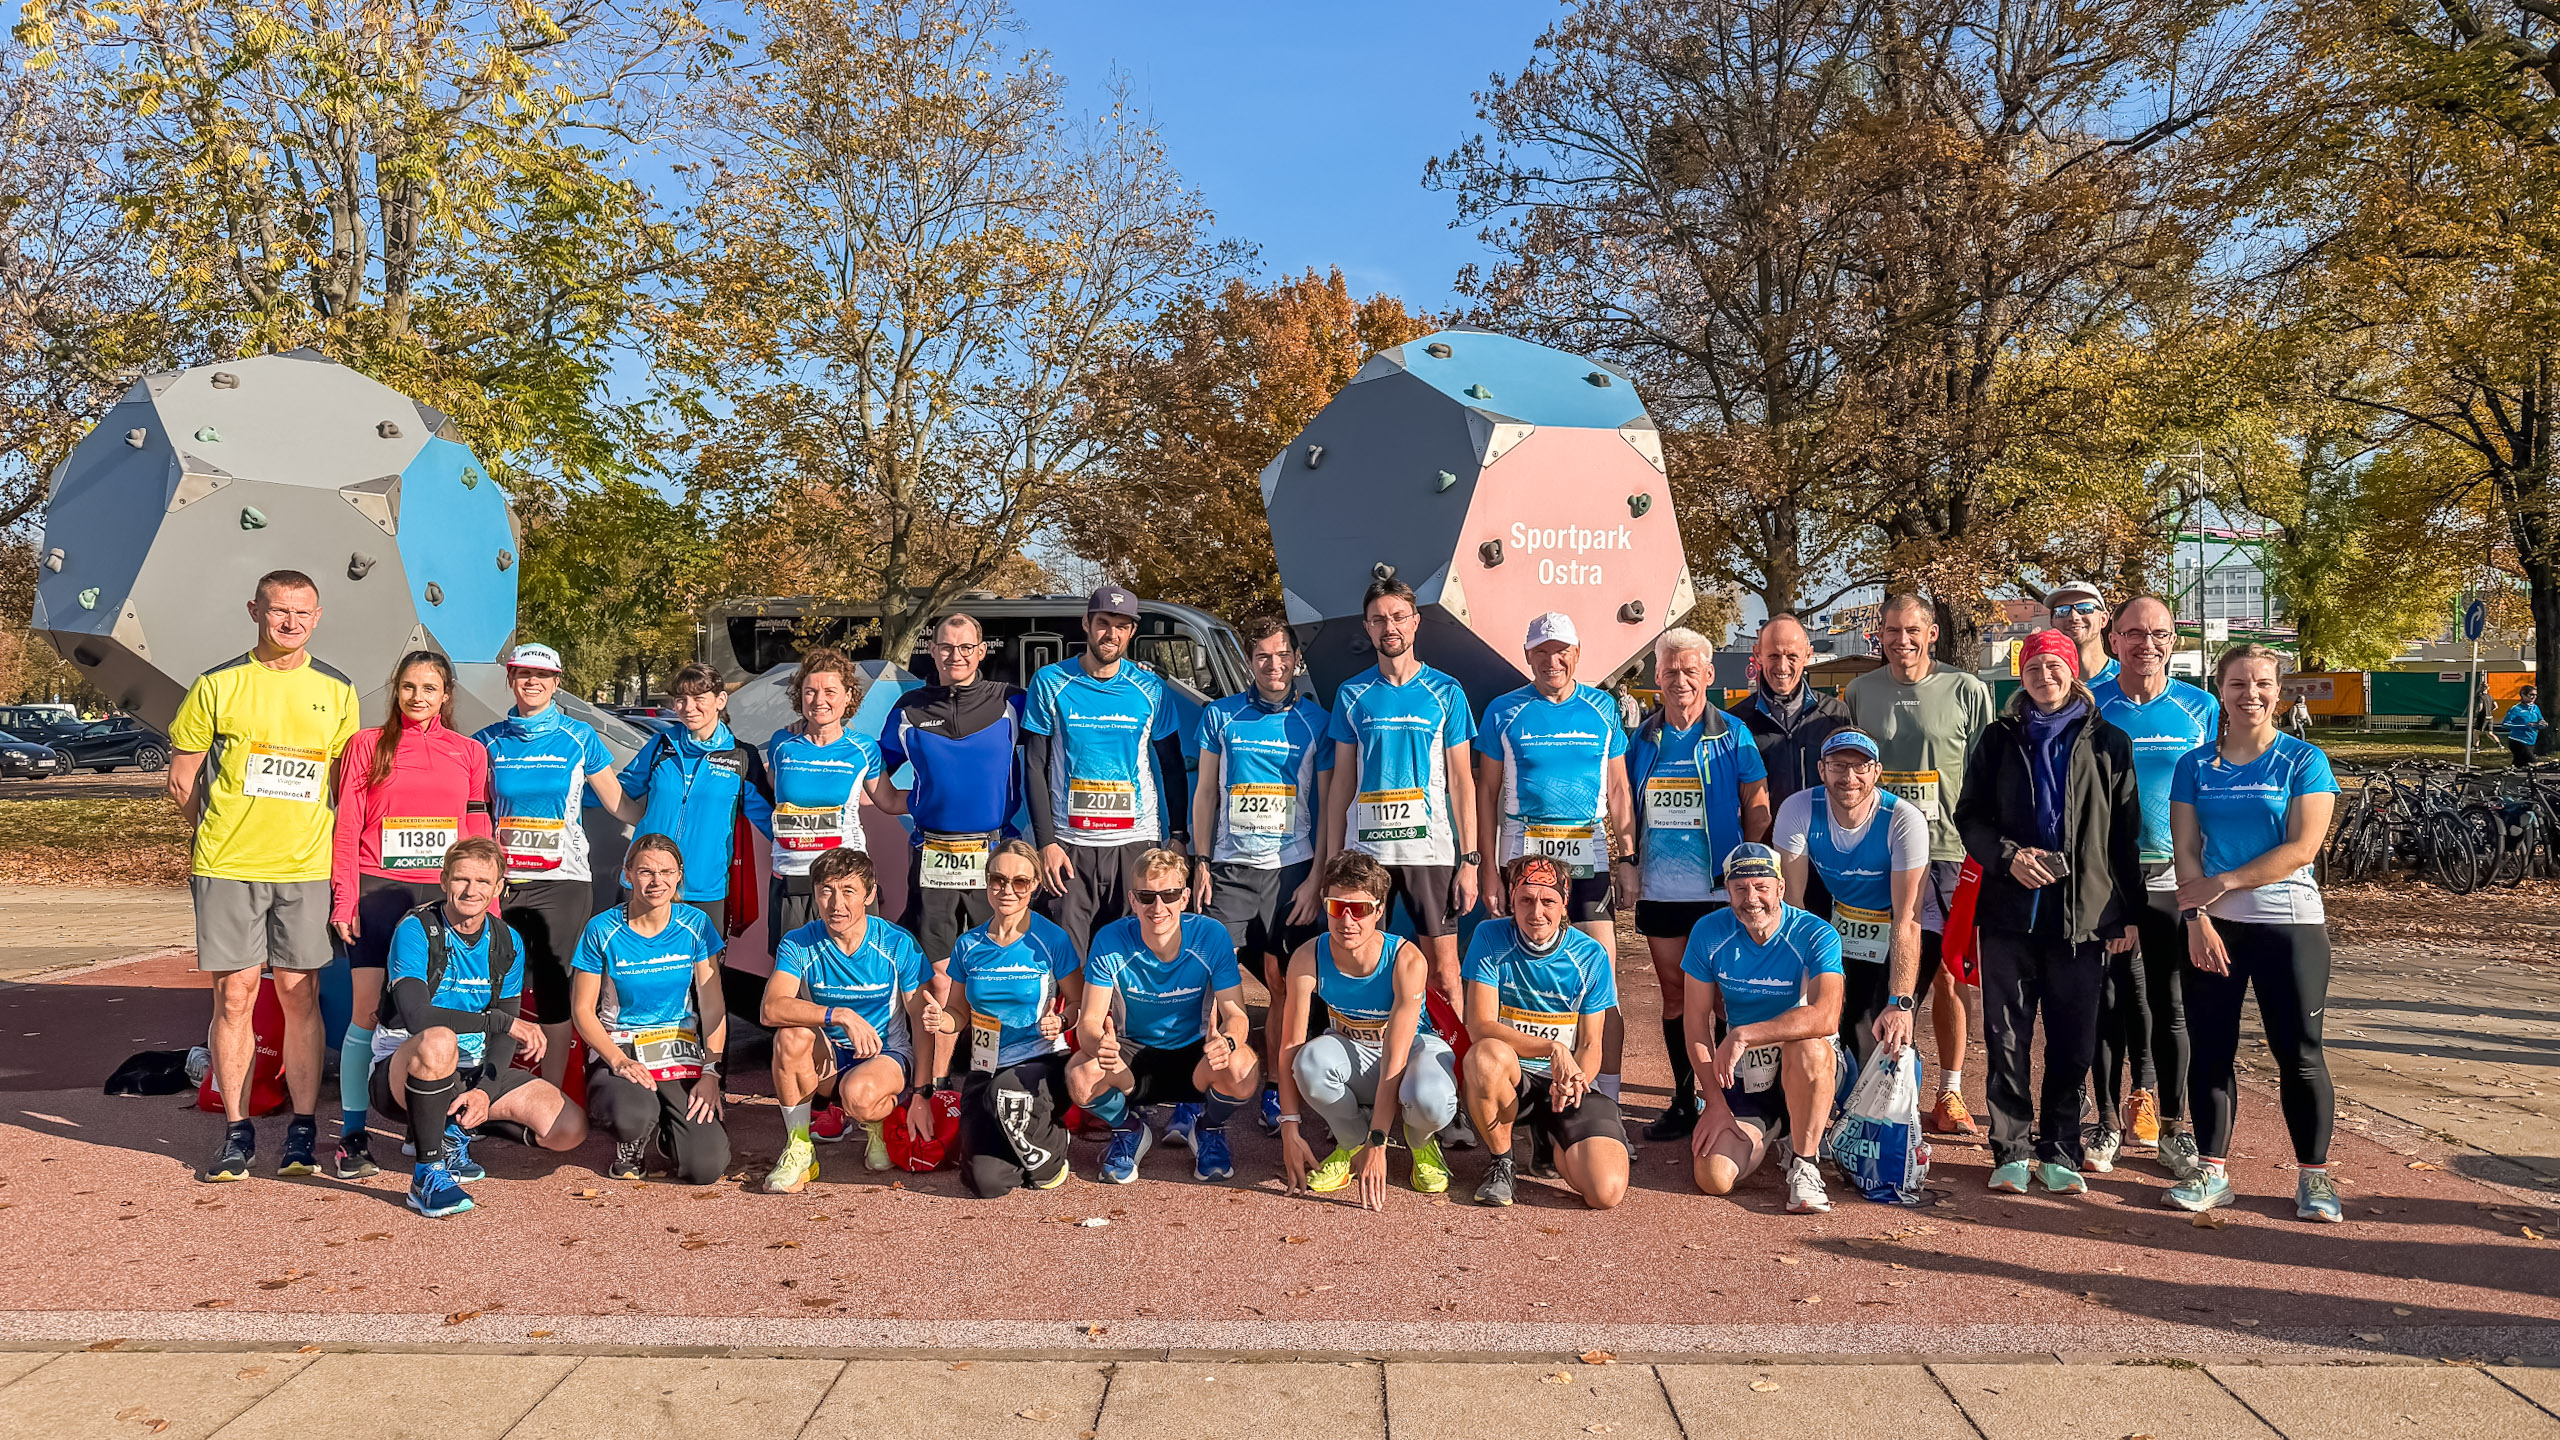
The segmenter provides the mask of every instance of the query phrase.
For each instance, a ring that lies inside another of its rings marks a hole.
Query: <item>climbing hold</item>
[[[1479,547],[1478,553],[1481,564],[1487,568],[1499,567],[1504,561],[1503,543],[1499,538],[1483,542]]]
[[[444,598],[444,592],[439,584],[431,582],[425,587],[425,594],[428,601],[431,605],[440,606]]]
[[[1319,466],[1325,451],[1325,447],[1311,444],[1308,448],[1305,460],[1306,468],[1313,469]]]
[[[1426,353],[1433,358],[1442,359],[1449,359],[1453,353],[1449,344],[1436,342],[1426,346]]]
[[[90,587],[79,591],[77,598],[79,603],[85,609],[96,609],[101,593],[98,587]]]
[[[513,551],[506,549],[501,549],[497,554],[497,569],[504,571],[512,567],[516,558]]]
[[[1452,472],[1444,470],[1438,472],[1438,476],[1435,488],[1437,492],[1446,492],[1456,484],[1458,477]]]
[[[1396,574],[1396,568],[1393,564],[1385,562],[1378,562],[1373,564],[1372,571],[1373,580],[1381,580],[1392,579]]]
[[[1616,615],[1622,623],[1639,624],[1644,620],[1646,609],[1643,600],[1630,600],[1620,606]]]
[[[126,431],[125,441],[129,447],[137,449],[143,448],[148,440],[148,433],[146,429],[137,427]]]
[[[1650,494],[1640,492],[1628,495],[1627,502],[1632,517],[1641,518],[1649,512],[1653,498]]]
[[[400,438],[402,432],[396,422],[385,420],[378,423],[376,429],[379,438],[392,439]]]
[[[1597,388],[1609,388],[1613,383],[1613,379],[1607,372],[1595,369],[1585,376],[1586,382]]]
[[[265,528],[268,522],[266,516],[256,507],[244,507],[240,516],[240,527],[244,530],[253,530]]]
[[[376,557],[362,552],[351,552],[346,568],[349,580],[362,580],[377,563]]]
[[[461,472],[461,482],[466,490],[475,489],[482,477],[476,469],[466,468]]]
[[[63,568],[65,561],[65,551],[61,548],[57,547],[49,550],[45,555],[43,563],[48,570],[58,574]]]
[[[216,428],[209,425],[199,428],[195,433],[194,437],[198,442],[215,443],[219,442],[221,438]]]
[[[239,383],[237,376],[233,373],[217,371],[211,377],[211,388],[227,390],[236,389]]]
[[[1491,391],[1480,382],[1467,388],[1463,393],[1470,398],[1480,400],[1488,400],[1493,398]]]

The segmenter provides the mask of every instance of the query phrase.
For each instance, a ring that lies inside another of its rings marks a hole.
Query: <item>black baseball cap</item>
[[[1087,615],[1104,614],[1121,616],[1135,620],[1140,618],[1139,601],[1133,593],[1116,584],[1107,583],[1090,594],[1086,610]]]

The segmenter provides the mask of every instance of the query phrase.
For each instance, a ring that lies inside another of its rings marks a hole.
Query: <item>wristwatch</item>
[[[1477,850],[1468,850],[1458,855],[1456,864],[1467,866],[1472,866],[1481,864],[1481,852]]]
[[[2182,925],[2191,925],[2208,914],[2204,907],[2198,906],[2182,910],[2180,914],[2180,921]]]
[[[1613,857],[1613,862],[1618,865],[1633,866],[1638,863],[1638,856],[1636,852],[1631,851],[1624,854]]]
[[[1916,998],[1908,994],[1895,994],[1886,997],[1886,1004],[1890,1008],[1908,1012],[1916,1009]]]
[[[1365,1143],[1367,1147],[1383,1147],[1387,1142],[1388,1137],[1386,1131],[1373,1128],[1367,1134]]]

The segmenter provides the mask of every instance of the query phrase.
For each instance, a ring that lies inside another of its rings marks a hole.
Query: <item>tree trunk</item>
[[[2526,575],[2534,631],[2533,644],[2536,671],[2534,682],[2548,704],[2552,693],[2553,677],[2560,674],[2560,569],[2547,554],[2524,557],[2522,565]],[[2547,754],[2554,750],[2554,731],[2545,729],[2535,743],[2537,752]]]
[[[1931,597],[1939,634],[1932,658],[1953,668],[1971,673],[1979,671],[1982,664],[1981,630],[1972,610],[1958,608],[1942,597]]]

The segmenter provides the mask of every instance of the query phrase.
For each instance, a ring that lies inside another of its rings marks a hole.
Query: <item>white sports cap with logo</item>
[[[556,650],[544,644],[526,642],[513,646],[503,660],[504,667],[511,669],[522,669],[557,674],[562,673],[564,667]]]
[[[1546,643],[1559,643],[1570,646],[1579,646],[1578,633],[1571,617],[1558,612],[1546,612],[1533,618],[1527,629],[1524,648],[1533,650]]]

